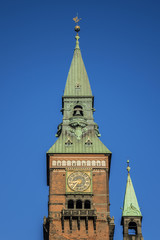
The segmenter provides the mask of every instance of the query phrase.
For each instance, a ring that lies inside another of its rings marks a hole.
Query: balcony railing
[[[83,209],[79,210],[70,210],[66,209],[68,210],[63,209],[62,212],[62,216],[67,217],[72,217],[70,216],[75,217],[96,217],[96,210],[87,210]]]

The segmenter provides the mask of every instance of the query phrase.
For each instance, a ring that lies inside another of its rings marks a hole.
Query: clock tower
[[[44,240],[66,240],[70,239],[97,240],[113,240],[114,230],[114,218],[110,216],[109,187],[109,178],[111,159],[111,153],[107,147],[99,139],[100,135],[98,126],[94,121],[93,115],[94,111],[94,99],[85,67],[83,62],[79,45],[79,37],[78,33],[81,28],[77,25],[75,28],[76,33],[76,45],[74,51],[73,57],[68,75],[64,93],[62,100],[62,110],[63,118],[62,123],[59,124],[56,136],[57,140],[47,153],[47,183],[49,187],[48,212],[48,218],[44,217],[43,232],[44,230]]]

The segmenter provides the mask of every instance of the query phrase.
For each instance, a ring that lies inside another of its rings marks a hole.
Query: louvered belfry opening
[[[137,234],[137,224],[134,222],[130,222],[128,226],[128,234],[130,235],[132,235],[136,236]]]

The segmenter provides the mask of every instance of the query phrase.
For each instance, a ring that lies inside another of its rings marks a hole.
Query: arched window
[[[82,166],[86,166],[86,161],[82,161]]]
[[[64,159],[62,162],[62,166],[66,166],[66,161]]]
[[[137,235],[137,224],[134,222],[130,222],[128,228],[128,235]]]
[[[77,166],[81,166],[81,161],[77,161]]]
[[[92,166],[96,166],[96,162],[93,160],[92,162]]]
[[[99,161],[97,161],[97,166],[101,166],[101,162]]]
[[[76,209],[82,209],[82,201],[81,200],[77,200],[76,203]]]
[[[71,166],[71,161],[69,161],[71,160],[67,161],[67,166]]]
[[[74,201],[73,200],[69,200],[68,203],[68,209],[73,209],[74,207]]]
[[[83,116],[83,110],[82,106],[78,105],[77,105],[74,107],[73,116]]]
[[[76,166],[76,161],[72,161],[72,166]]]
[[[52,166],[56,166],[56,161],[52,161]]]
[[[87,161],[87,166],[91,166],[91,161]]]
[[[91,207],[91,202],[89,200],[85,200],[84,207],[86,209],[90,209]]]
[[[57,166],[61,166],[61,161],[57,161]]]
[[[106,166],[106,162],[104,161],[102,161],[102,166]]]

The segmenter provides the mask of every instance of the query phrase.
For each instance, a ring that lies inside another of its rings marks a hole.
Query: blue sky
[[[90,81],[92,91],[95,97],[95,105],[96,111],[94,117],[100,128],[101,140],[112,152],[112,159],[110,179],[110,190],[111,216],[115,216],[115,240],[123,239],[120,223],[127,176],[126,161],[130,159],[131,171],[131,176],[143,216],[143,235],[145,240],[157,239],[159,232],[160,193],[159,189],[160,177],[159,171],[160,167],[159,155],[160,143],[160,38],[160,2],[155,0],[105,1],[54,1],[48,0],[44,1],[28,0],[17,1],[1,0],[0,5],[0,69],[0,110],[1,114],[0,135],[1,149],[0,153],[1,165],[0,182],[1,188],[0,209],[1,215],[0,224],[1,228],[0,239],[7,240],[11,239],[21,240],[43,240],[42,228],[43,216],[47,216],[48,188],[46,184],[46,159],[45,153],[56,140],[55,135],[58,124],[62,121],[61,108],[61,99],[73,54],[75,43],[74,23],[72,19],[78,13],[81,18],[80,45],[82,55]]]

